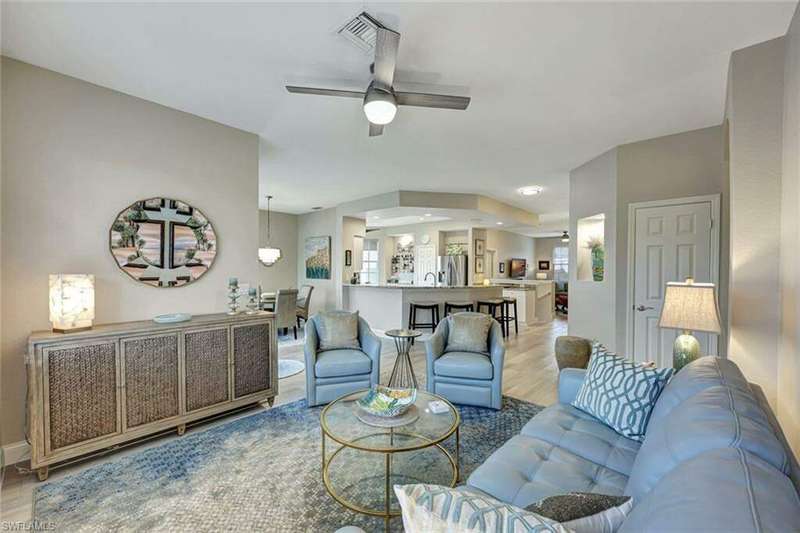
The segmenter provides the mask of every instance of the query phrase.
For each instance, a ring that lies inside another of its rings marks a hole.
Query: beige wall
[[[2,207],[2,423],[4,444],[23,440],[25,385],[24,353],[28,332],[48,328],[48,273],[93,273],[96,277],[96,323],[149,319],[156,314],[180,311],[203,313],[224,311],[226,303],[226,279],[237,275],[243,282],[255,282],[259,275],[256,251],[258,240],[258,139],[255,135],[6,58],[2,60],[2,118],[3,186]],[[210,271],[198,281],[181,288],[154,288],[134,281],[117,267],[108,249],[108,230],[117,213],[135,200],[158,195],[182,199],[203,210],[213,223],[219,240],[219,253]]]
[[[495,264],[492,271],[495,273],[495,277],[501,278],[510,276],[510,260],[513,258],[521,258],[526,260],[529,268],[535,268],[534,262],[534,238],[506,231],[493,229],[488,229],[486,248],[496,250],[495,259]],[[503,275],[499,273],[498,265],[501,261],[505,264]]]
[[[568,244],[561,242],[561,237],[554,237],[550,238],[538,238],[534,239],[535,255],[534,269],[538,273],[538,261],[550,261],[550,270],[545,272],[547,275],[547,279],[554,279],[553,260],[553,248],[560,246],[568,246]]]
[[[270,215],[271,221],[271,244],[281,249],[281,259],[271,267],[260,265],[259,270],[259,278],[263,291],[275,291],[281,288],[297,288],[298,236],[298,215],[272,211]],[[267,210],[259,210],[259,246],[265,246],[267,242]]]
[[[726,117],[729,128],[730,230],[729,328],[729,357],[735,361],[750,380],[760,384],[773,408],[777,405],[777,396],[780,307],[778,301],[781,210],[781,166],[783,115],[784,40],[779,38],[733,52],[730,62]]]
[[[778,377],[778,417],[786,435],[796,454],[800,452],[800,290],[798,286],[800,282],[800,239],[798,211],[800,207],[800,12],[796,12],[785,41],[785,53],[782,134],[782,169],[780,255],[780,289],[781,311]]]
[[[570,172],[570,250],[569,259],[570,265],[577,265],[578,244],[577,229],[579,219],[599,214],[605,214],[604,240],[606,255],[604,282],[577,281],[577,266],[569,271],[569,317],[568,326],[569,334],[598,340],[611,350],[624,349],[616,345],[615,280],[616,225],[617,201],[617,149],[613,148]]]
[[[299,285],[306,284],[314,286],[311,302],[310,314],[314,314],[320,310],[337,308],[337,293],[340,289],[341,284],[337,267],[337,258],[341,249],[341,242],[339,238],[341,234],[341,217],[337,216],[335,207],[298,216],[297,241],[298,258],[297,263],[297,281]],[[306,237],[331,236],[331,279],[325,280],[318,279],[310,280],[306,278],[304,249]]]
[[[618,146],[617,152],[617,223],[616,240],[618,244],[616,256],[616,337],[618,349],[625,350],[627,332],[628,220],[629,204],[634,203],[723,193],[726,176],[722,166],[724,142],[722,126],[715,126]],[[720,278],[718,291],[723,323],[725,323],[727,304],[727,258],[729,253],[727,208],[722,208],[720,225]],[[725,339],[724,335],[720,337],[719,352],[725,354]],[[723,199],[722,204],[726,206],[727,200]]]

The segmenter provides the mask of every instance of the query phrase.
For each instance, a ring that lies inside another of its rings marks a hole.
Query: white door
[[[630,210],[634,240],[629,244],[629,255],[633,247],[632,274],[629,278],[633,283],[629,306],[632,326],[632,338],[628,346],[633,348],[633,357],[638,361],[655,361],[659,367],[672,367],[672,345],[679,331],[658,328],[666,283],[672,281],[683,281],[691,276],[697,282],[717,282],[717,230],[712,219],[717,216],[718,206],[714,196],[696,200],[662,202],[668,205],[632,205]],[[717,336],[704,333],[696,333],[703,354],[716,354]]]
[[[436,251],[436,246],[432,244],[420,245],[416,246],[416,255],[414,267],[415,273],[415,285],[427,285],[432,286],[436,284],[436,262],[437,258]]]

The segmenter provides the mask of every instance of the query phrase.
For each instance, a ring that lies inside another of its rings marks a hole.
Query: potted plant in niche
[[[603,241],[597,237],[593,237],[587,240],[586,247],[590,250],[591,256],[592,274],[593,281],[603,281],[604,277],[604,252]]]

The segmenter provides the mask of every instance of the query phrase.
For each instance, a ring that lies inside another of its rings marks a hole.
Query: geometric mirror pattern
[[[110,249],[118,266],[135,280],[157,287],[179,287],[200,278],[211,266],[217,253],[217,238],[211,223],[200,210],[178,200],[159,197],[136,202],[121,211],[111,226],[109,238]]]

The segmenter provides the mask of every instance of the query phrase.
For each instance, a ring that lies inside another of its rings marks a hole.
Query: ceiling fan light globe
[[[374,100],[364,103],[364,112],[369,122],[379,125],[385,125],[391,123],[395,116],[397,109],[396,105],[392,101],[378,100]]]

